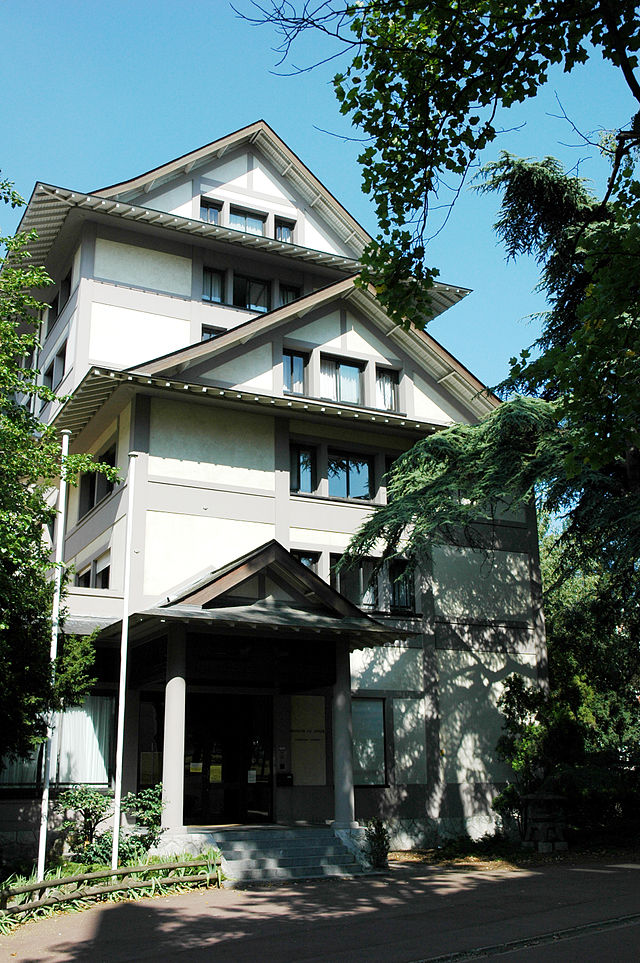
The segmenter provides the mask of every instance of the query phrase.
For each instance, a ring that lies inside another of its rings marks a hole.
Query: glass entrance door
[[[184,820],[186,825],[210,825],[236,823],[268,822],[272,820],[272,720],[273,702],[271,696],[222,696],[215,694],[188,694],[186,711]]]

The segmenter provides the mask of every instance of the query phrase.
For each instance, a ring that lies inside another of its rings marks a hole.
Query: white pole
[[[52,626],[50,656],[52,679],[55,682],[55,668],[59,630],[63,555],[66,513],[66,495],[67,485],[65,475],[65,464],[68,453],[71,432],[67,430],[62,430],[60,482],[58,497],[58,522],[56,535],[55,558],[54,589],[52,612]],[[45,748],[42,798],[41,807],[37,875],[38,882],[43,880],[45,871],[49,806],[51,767],[51,747],[54,731],[54,715],[52,711],[49,715]]]
[[[127,667],[129,606],[132,545],[135,468],[137,453],[129,451],[128,492],[124,577],[123,605],[120,659],[120,666],[116,752],[112,858],[111,869],[117,869],[121,814],[122,776]]]

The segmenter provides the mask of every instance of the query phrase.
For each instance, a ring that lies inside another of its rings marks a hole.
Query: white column
[[[184,770],[186,686],[186,634],[183,626],[170,627],[167,645],[167,671],[166,675],[162,782],[164,807],[162,817],[162,827],[174,830],[181,830],[183,826]]]
[[[355,828],[359,825],[355,820],[353,764],[350,670],[349,645],[339,641],[336,646],[336,678],[333,697],[333,748],[335,829],[346,829]]]

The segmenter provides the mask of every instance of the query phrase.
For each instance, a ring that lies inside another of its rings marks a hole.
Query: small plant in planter
[[[390,839],[388,831],[383,821],[380,818],[376,817],[368,821],[365,834],[368,850],[368,855],[373,868],[388,868],[388,855],[390,848]]]

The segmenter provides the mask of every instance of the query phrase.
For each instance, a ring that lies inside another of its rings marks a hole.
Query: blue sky
[[[347,139],[356,134],[339,114],[330,81],[339,61],[295,77],[274,74],[276,37],[269,27],[254,27],[239,19],[225,0],[192,0],[191,4],[157,0],[113,0],[108,4],[94,0],[2,0],[0,7],[0,168],[26,198],[38,180],[87,192],[131,177],[263,117],[351,212],[373,234],[376,226],[369,200],[361,193],[357,143]],[[538,326],[526,318],[545,307],[542,297],[532,293],[537,280],[536,264],[524,261],[508,265],[492,231],[498,200],[464,191],[446,227],[430,245],[429,262],[440,268],[442,280],[472,288],[474,293],[431,325],[430,331],[482,380],[493,385],[506,374],[509,357],[534,339]],[[559,113],[556,95],[575,124],[583,131],[624,125],[636,110],[618,73],[594,55],[587,66],[566,77],[558,70],[535,100],[511,110],[503,125],[523,128],[504,135],[483,157],[488,161],[502,148],[524,156],[556,155],[601,186],[608,170],[592,148],[564,146],[579,141],[566,122],[550,116]],[[327,54],[317,38],[309,38],[295,58],[306,64]],[[18,224],[19,214],[0,208],[0,233],[11,233]],[[235,0],[237,6],[249,10],[249,0]]]

